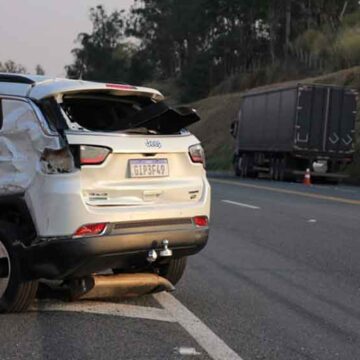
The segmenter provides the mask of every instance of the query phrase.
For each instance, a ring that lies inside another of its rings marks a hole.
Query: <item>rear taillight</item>
[[[197,216],[193,218],[193,221],[196,226],[201,227],[207,227],[209,225],[208,218],[207,216]]]
[[[203,147],[199,144],[188,147],[190,148],[189,149],[189,154],[192,161],[192,162],[197,163],[202,163],[205,168],[205,155]]]
[[[110,148],[94,146],[82,145],[80,147],[80,164],[83,165],[98,165],[103,163],[111,152]]]
[[[73,236],[75,238],[87,237],[92,236],[100,235],[104,233],[106,229],[107,225],[107,223],[93,223],[95,224],[90,224],[84,225],[77,229]]]

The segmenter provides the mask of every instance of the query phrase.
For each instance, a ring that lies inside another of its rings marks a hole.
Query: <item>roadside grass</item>
[[[220,170],[227,171],[231,171],[233,168],[232,164],[233,150],[231,144],[223,144],[215,153],[211,158],[207,159],[206,164],[207,162],[207,169],[212,170],[218,171]]]

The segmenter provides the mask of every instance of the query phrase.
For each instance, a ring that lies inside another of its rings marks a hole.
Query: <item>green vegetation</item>
[[[90,10],[90,17],[93,27],[91,33],[80,33],[77,38],[78,47],[73,50],[74,62],[66,67],[68,76],[92,80],[122,82],[141,84],[163,84],[172,98],[184,102],[194,101],[214,94],[238,91],[255,86],[321,74],[358,64],[360,59],[359,5],[357,0],[190,0],[177,1],[171,0],[135,0],[130,12],[126,13],[122,10],[109,13],[100,5]]]

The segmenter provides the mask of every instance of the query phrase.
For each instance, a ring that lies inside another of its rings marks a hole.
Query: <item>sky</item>
[[[79,32],[91,32],[91,23],[88,16],[90,7],[102,4],[108,12],[115,10],[128,9],[134,1],[130,0],[0,0],[0,63],[10,59],[25,66],[29,73],[34,73],[36,64],[41,64],[47,75],[58,76],[65,76],[64,66],[71,63],[73,59],[70,50],[76,47],[75,40]]]

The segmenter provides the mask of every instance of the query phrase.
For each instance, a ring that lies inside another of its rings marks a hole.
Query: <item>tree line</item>
[[[8,60],[4,62],[0,62],[0,72],[13,73],[19,73],[23,74],[27,73],[27,71],[26,67],[21,64],[19,64],[12,60]],[[35,68],[35,73],[38,75],[43,75],[45,74],[45,70],[43,68],[39,63]]]
[[[119,10],[108,13],[102,4],[91,8],[89,15],[93,28],[89,33],[83,32],[76,37],[77,46],[72,50],[73,62],[65,67],[68,77],[100,81],[124,82],[137,84],[170,81],[180,89],[181,100],[186,101],[207,96],[210,90],[227,79],[242,73],[249,73],[273,64],[278,64],[280,68],[291,62],[304,60],[311,65],[318,59],[319,66],[324,63],[329,69],[349,66],[360,61],[360,16],[358,0],[177,0],[135,0],[129,11]],[[345,22],[351,25],[347,32],[342,30]]]

